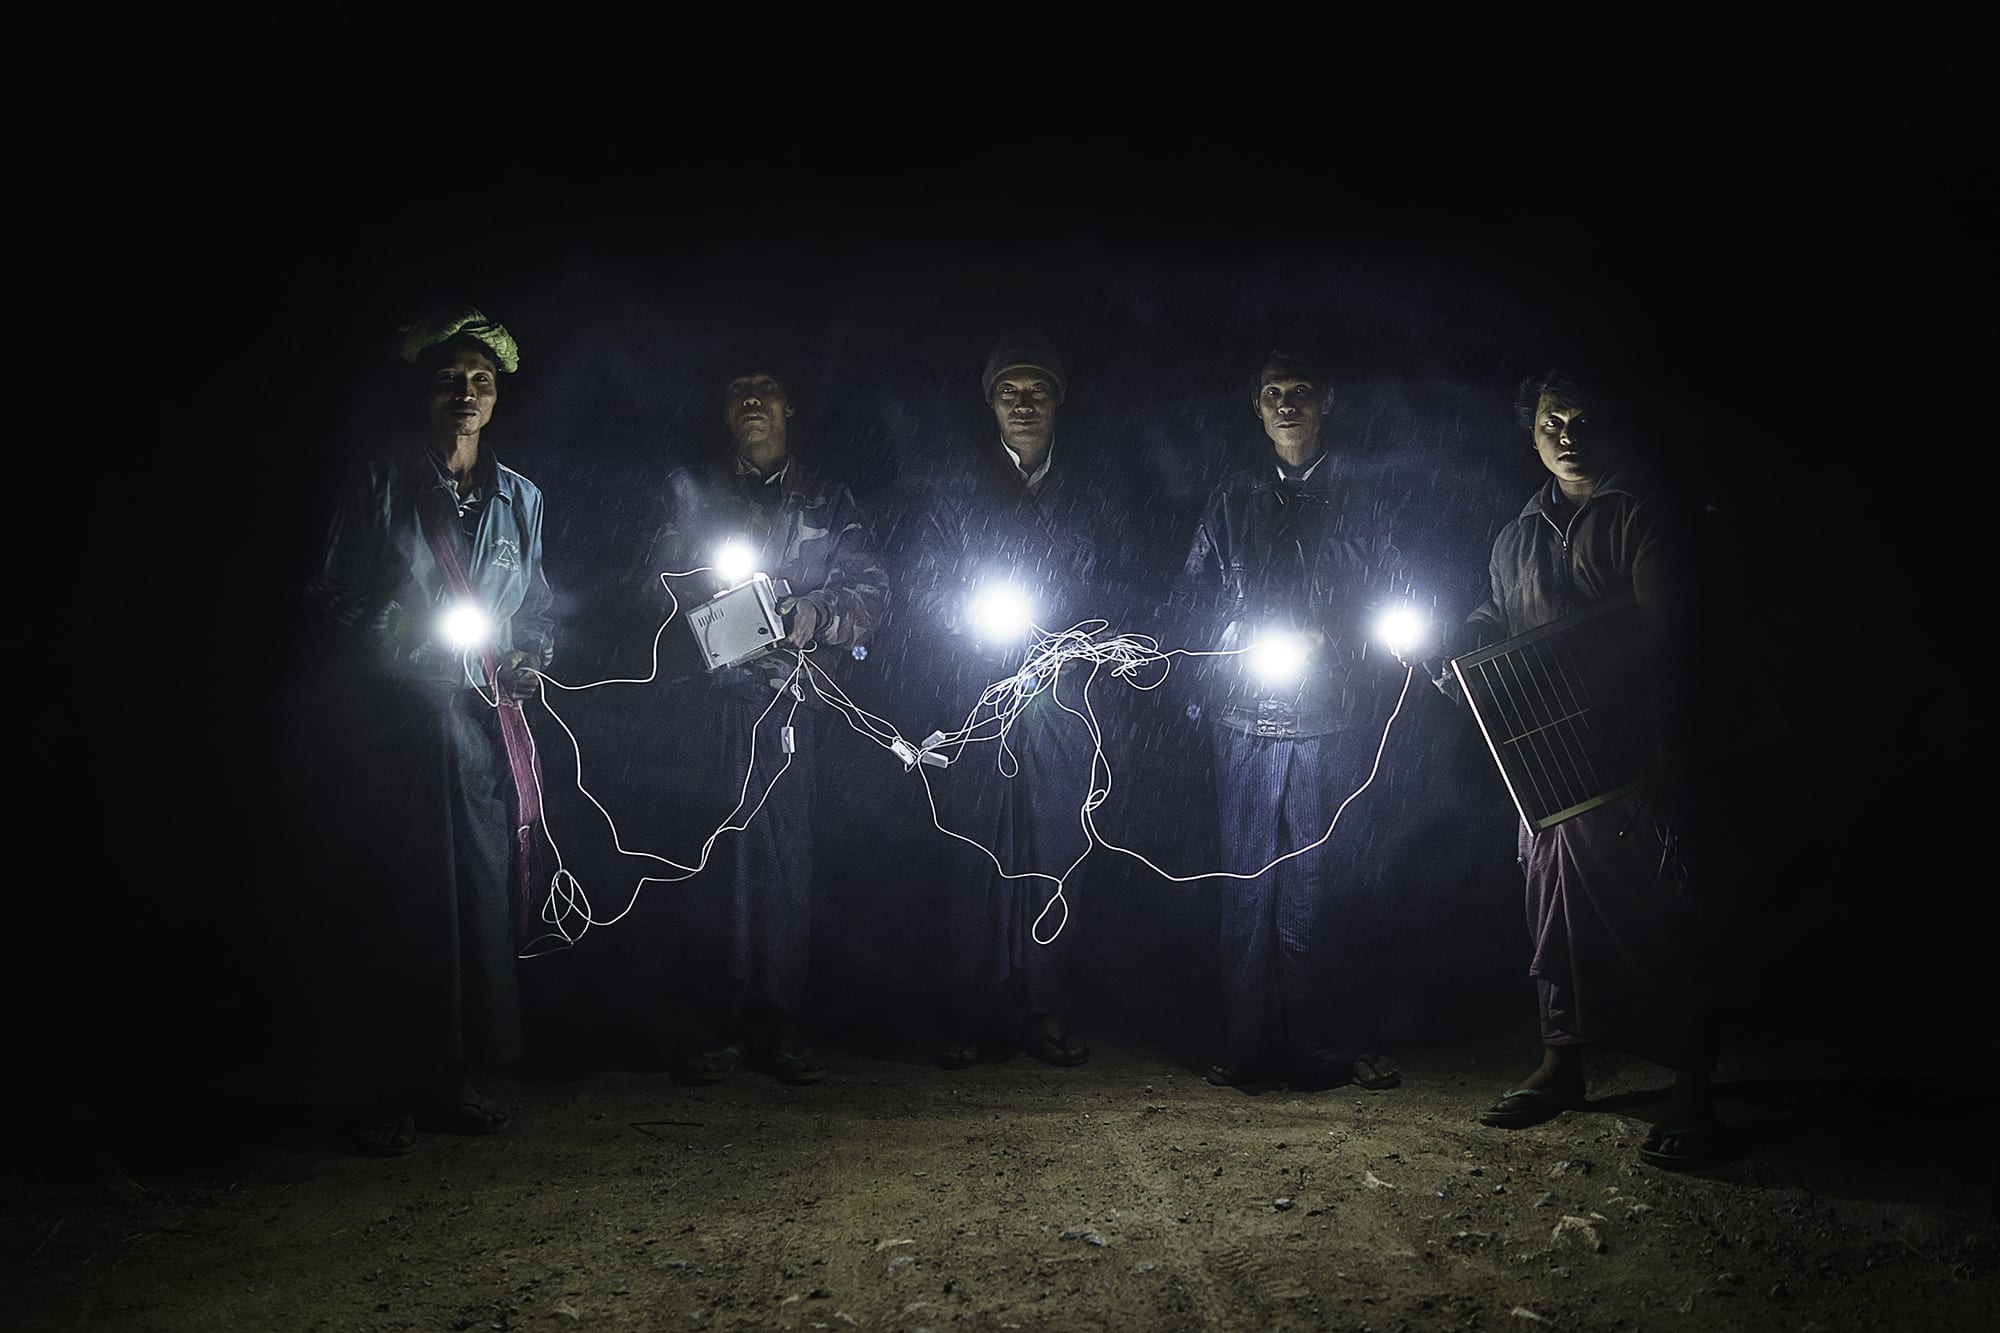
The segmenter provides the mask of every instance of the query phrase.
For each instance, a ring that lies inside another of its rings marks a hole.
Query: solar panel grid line
[[[1452,661],[1468,703],[1519,812],[1530,825],[1541,830],[1642,786],[1647,750],[1640,746],[1647,729],[1636,711],[1644,706],[1626,621],[1616,613],[1634,611],[1629,596],[1598,605]]]
[[[1545,806],[1552,797],[1554,776],[1548,769],[1545,755],[1525,740],[1531,716],[1531,697],[1527,691],[1520,661],[1502,658],[1495,661],[1494,669],[1506,706],[1503,712],[1503,728],[1508,745],[1518,758],[1517,763],[1537,807]]]
[[[1524,655],[1523,669],[1535,691],[1536,716],[1552,719],[1546,728],[1530,728],[1530,741],[1545,758],[1545,762],[1552,775],[1551,804],[1564,804],[1569,793],[1574,790],[1577,782],[1576,760],[1562,726],[1555,697],[1556,691],[1551,675],[1548,649],[1546,641],[1532,645]]]
[[[1593,758],[1599,741],[1606,739],[1598,735],[1595,723],[1599,697],[1592,684],[1587,666],[1578,658],[1573,644],[1561,638],[1547,640],[1551,656],[1559,663],[1558,679],[1564,684],[1570,713],[1565,720],[1575,719],[1575,729],[1583,734],[1576,736],[1576,751],[1581,757],[1584,772],[1579,783],[1578,791],[1601,789],[1605,780]]]
[[[1510,677],[1509,665],[1505,658],[1495,658],[1479,666],[1481,682],[1486,685],[1498,715],[1497,720],[1502,734],[1500,744],[1519,757],[1513,766],[1502,765],[1504,773],[1518,774],[1520,781],[1529,785],[1529,794],[1538,807],[1545,805],[1548,794],[1541,780],[1541,770],[1537,756],[1519,744],[1525,721],[1524,701],[1518,697]]]
[[[1553,712],[1544,663],[1541,659],[1545,650],[1541,643],[1527,645],[1527,650],[1519,655],[1517,670],[1525,682],[1526,709],[1529,721],[1515,730],[1526,739],[1529,751],[1536,756],[1547,776],[1547,794],[1544,804],[1553,807],[1562,803],[1562,796],[1569,788],[1573,773],[1566,770],[1566,755],[1558,747],[1534,743],[1532,718],[1551,716]]]
[[[1499,692],[1497,696],[1502,703],[1502,721],[1506,742],[1521,759],[1519,769],[1538,805],[1545,802],[1548,796],[1547,775],[1541,756],[1531,748],[1522,745],[1520,740],[1528,721],[1528,697],[1519,680],[1519,664],[1500,657],[1491,666]]]

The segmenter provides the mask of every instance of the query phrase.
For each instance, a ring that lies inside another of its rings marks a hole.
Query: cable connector
[[[780,741],[782,753],[791,754],[796,752],[795,732],[791,725],[784,725],[780,731]]]
[[[944,736],[941,731],[935,730],[925,738],[919,757],[922,763],[942,768],[950,766],[951,758],[940,752],[935,748],[943,742]]]
[[[891,741],[889,748],[903,761],[906,771],[915,766],[919,759],[918,752],[904,739],[897,737]]]

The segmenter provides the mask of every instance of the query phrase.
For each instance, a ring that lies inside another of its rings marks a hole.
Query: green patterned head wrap
[[[441,309],[401,322],[398,330],[404,334],[401,346],[401,358],[413,366],[424,351],[459,336],[471,337],[486,346],[491,352],[501,372],[515,372],[519,363],[518,345],[502,324],[488,319],[476,306],[456,306]]]

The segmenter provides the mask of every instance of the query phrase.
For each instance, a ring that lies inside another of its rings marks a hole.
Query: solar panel
[[[1636,605],[1628,595],[1612,599],[1453,660],[1451,665],[1516,806],[1528,826],[1540,831],[1643,787],[1651,766],[1653,747],[1645,684],[1645,666]]]

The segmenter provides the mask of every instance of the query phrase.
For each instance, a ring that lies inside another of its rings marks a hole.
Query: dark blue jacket
[[[1097,481],[1089,454],[1073,440],[1058,440],[1044,481],[1032,494],[997,440],[990,440],[927,483],[917,513],[907,516],[901,527],[902,615],[915,660],[911,671],[926,685],[924,706],[935,711],[935,724],[947,730],[959,725],[983,688],[1016,672],[1024,657],[1025,642],[998,645],[982,642],[970,620],[969,605],[979,588],[994,581],[1013,584],[1029,597],[1037,626],[1055,634],[1091,618],[1108,621],[1103,638],[1130,629],[1135,597],[1130,567],[1127,513],[1118,493]],[[1088,667],[1078,667],[1077,686]]]
[[[1402,669],[1393,656],[1370,643],[1371,621],[1378,610],[1408,593],[1387,509],[1356,482],[1338,454],[1327,455],[1305,481],[1282,481],[1273,451],[1261,460],[1224,478],[1209,496],[1172,596],[1168,617],[1182,641],[1162,646],[1214,651],[1246,649],[1266,627],[1324,634],[1298,681],[1269,688],[1260,682],[1245,657],[1196,658],[1186,664],[1205,680],[1209,720],[1236,731],[1279,738],[1318,736],[1379,721],[1388,686]]]

